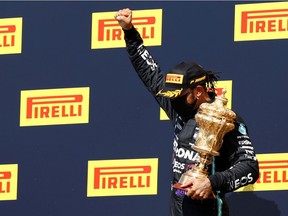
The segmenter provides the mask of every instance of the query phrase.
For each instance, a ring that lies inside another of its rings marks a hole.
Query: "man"
[[[193,167],[199,160],[198,153],[194,151],[191,147],[195,142],[195,138],[198,132],[199,128],[194,118],[201,103],[209,103],[213,102],[215,95],[214,83],[218,80],[214,72],[204,70],[199,64],[188,62],[183,62],[179,64],[170,72],[165,77],[159,67],[147,50],[143,44],[142,38],[132,24],[132,12],[129,8],[117,11],[115,18],[124,31],[128,54],[131,61],[138,75],[144,84],[167,114],[175,128],[173,162],[172,166],[173,174],[172,185],[177,183],[182,174]],[[215,158],[215,161],[209,169],[210,173],[208,177],[198,178],[194,178],[181,186],[188,189],[187,192],[172,187],[171,200],[170,216],[198,216],[229,215],[228,208],[224,196],[226,192],[234,191],[240,187],[253,183],[257,180],[259,173],[258,163],[243,120],[238,115],[234,121],[235,129],[224,136],[222,148],[220,150],[220,156]],[[178,152],[189,152],[189,156],[185,155]],[[217,198],[213,195],[217,193]]]

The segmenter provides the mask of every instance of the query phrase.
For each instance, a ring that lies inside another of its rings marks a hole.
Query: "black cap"
[[[172,71],[166,74],[165,83],[164,87],[157,94],[157,96],[162,96],[167,97],[172,99],[177,97],[185,90],[189,87],[193,88],[194,87],[206,83],[207,79],[207,72],[198,64],[191,62],[181,62],[180,64],[176,65]]]

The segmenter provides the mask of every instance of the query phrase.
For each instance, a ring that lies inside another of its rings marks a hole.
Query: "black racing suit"
[[[211,174],[212,168],[209,168],[210,172],[209,178],[213,189],[218,195],[218,199],[194,200],[186,196],[183,191],[172,188],[171,199],[170,216],[181,216],[185,215],[202,216],[219,215],[218,212],[222,211],[223,215],[228,215],[228,209],[224,198],[224,194],[237,189],[242,186],[253,183],[257,180],[259,173],[258,163],[255,156],[254,150],[248,135],[246,126],[238,115],[234,123],[236,128],[224,136],[223,144],[220,150],[220,156],[214,158],[214,174]],[[130,59],[138,75],[148,90],[150,91],[161,107],[166,113],[173,124],[175,129],[175,133],[173,145],[173,157],[172,168],[173,174],[172,185],[178,182],[181,174],[192,168],[199,158],[198,153],[190,147],[195,143],[195,138],[199,129],[196,122],[193,118],[187,121],[183,121],[179,115],[174,111],[171,105],[170,99],[156,95],[163,86],[165,81],[164,76],[159,67],[147,50],[143,44],[143,41],[136,29],[134,27],[129,30],[124,30],[127,49]],[[223,203],[220,205],[220,198]]]

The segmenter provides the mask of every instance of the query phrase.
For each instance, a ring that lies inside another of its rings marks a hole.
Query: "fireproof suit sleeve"
[[[129,30],[122,30],[124,31],[127,53],[128,51],[129,58],[135,70],[147,89],[154,97],[160,106],[166,113],[174,125],[176,120],[176,115],[175,111],[171,107],[171,103],[169,99],[164,97],[158,96],[156,95],[163,86],[165,77],[161,70],[159,66],[150,54],[146,48],[143,44],[143,41],[138,31],[133,27]]]
[[[233,191],[239,188],[256,182],[259,176],[259,168],[252,143],[247,132],[247,128],[240,117],[237,117],[234,130],[228,133],[224,137],[223,144],[219,154],[224,156],[215,159],[216,161],[216,171],[214,175],[210,175],[209,177],[213,190],[220,190],[220,192],[224,193]],[[229,167],[220,167],[224,164],[227,164],[227,159]]]

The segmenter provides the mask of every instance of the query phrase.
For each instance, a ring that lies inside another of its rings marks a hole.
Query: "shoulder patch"
[[[241,134],[246,135],[247,135],[247,131],[244,124],[242,123],[240,123],[239,126],[238,130]]]

